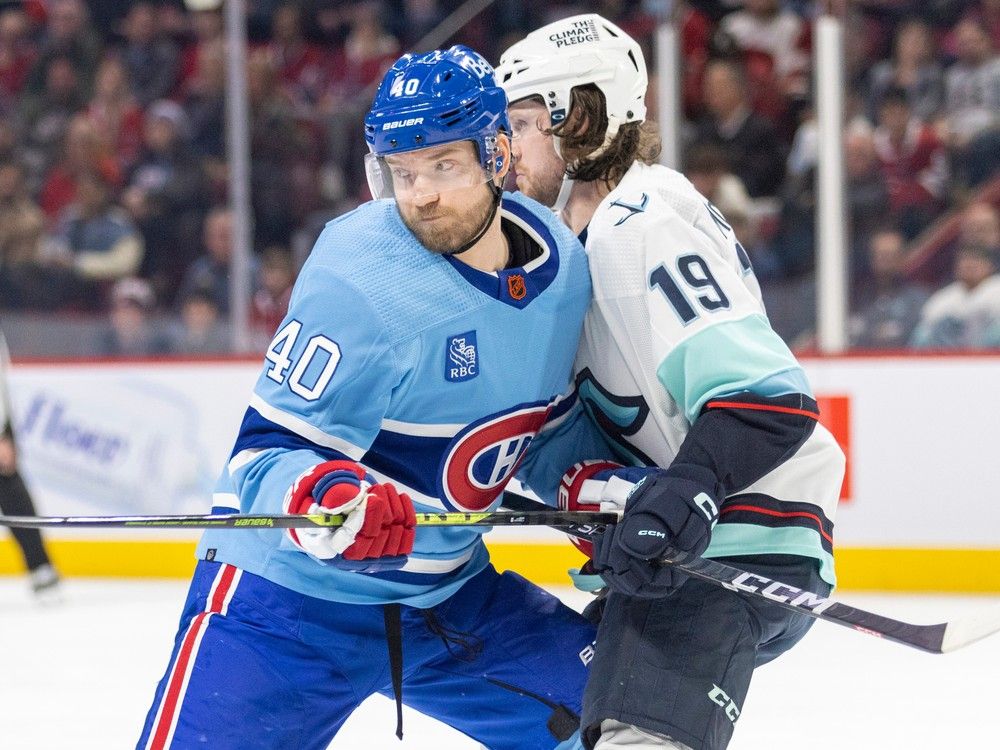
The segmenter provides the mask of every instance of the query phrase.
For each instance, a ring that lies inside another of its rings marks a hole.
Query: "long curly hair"
[[[564,121],[549,131],[561,139],[560,148],[563,159],[571,166],[566,170],[571,178],[584,182],[603,181],[610,188],[617,184],[636,160],[652,165],[661,154],[662,146],[658,128],[654,122],[628,123],[622,125],[608,147],[594,157],[589,156],[604,143],[608,122],[604,95],[593,83],[572,88],[569,113]]]

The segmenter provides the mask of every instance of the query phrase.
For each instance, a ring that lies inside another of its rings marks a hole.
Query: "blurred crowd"
[[[227,192],[224,27],[222,13],[205,0],[0,0],[0,309],[6,317],[96,321],[94,340],[75,352],[102,355],[208,354],[228,350],[229,268],[235,239]],[[851,284],[851,344],[862,348],[1000,348],[1000,0],[856,0],[844,14],[847,111],[844,133]],[[533,28],[561,16],[596,9],[642,41],[651,65],[658,14],[671,11],[680,30],[684,127],[682,169],[734,225],[752,259],[776,328],[793,346],[811,347],[814,300],[816,125],[813,99],[812,22],[820,4],[809,0],[607,0],[591,3],[497,0],[446,42],[464,42],[496,61],[503,49]],[[421,40],[461,3],[456,0],[246,0],[253,216],[253,345],[263,349],[285,311],[295,275],[324,222],[369,198],[362,163],[365,147],[360,123],[383,71],[405,50],[427,47]],[[655,75],[648,104],[655,117]],[[26,342],[9,330],[15,351]]]

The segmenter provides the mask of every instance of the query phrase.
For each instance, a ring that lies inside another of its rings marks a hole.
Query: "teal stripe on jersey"
[[[814,558],[819,561],[821,578],[832,586],[837,585],[833,557],[823,549],[818,531],[800,527],[775,528],[739,523],[720,523],[715,526],[710,544],[704,555],[708,558],[714,558],[760,554],[787,554]]]
[[[705,403],[710,399],[745,391],[766,397],[800,393],[812,396],[811,389],[801,368],[788,348],[762,315],[752,315],[739,320],[724,322],[702,330],[676,346],[661,363],[657,370],[658,379],[682,409],[690,422],[694,421]]]

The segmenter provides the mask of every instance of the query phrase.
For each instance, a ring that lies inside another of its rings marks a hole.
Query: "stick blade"
[[[946,625],[939,653],[949,653],[1000,632],[1000,607],[992,607],[948,623]]]

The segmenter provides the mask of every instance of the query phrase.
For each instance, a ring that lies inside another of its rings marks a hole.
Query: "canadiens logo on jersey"
[[[477,376],[479,372],[479,358],[477,348],[476,331],[474,330],[453,336],[448,339],[446,350],[445,375],[447,381],[458,382],[469,380]]]
[[[531,440],[545,422],[550,408],[547,403],[528,406],[520,406],[499,415],[494,415],[471,424],[455,437],[445,455],[441,473],[441,490],[438,494],[449,509],[461,512],[477,512],[487,510],[500,494],[505,484],[514,474]]]

